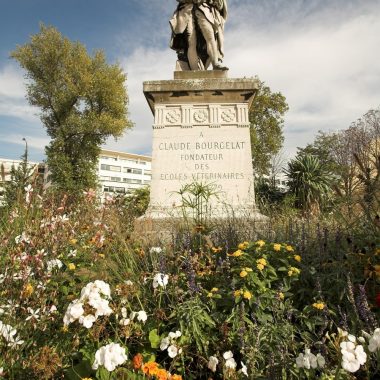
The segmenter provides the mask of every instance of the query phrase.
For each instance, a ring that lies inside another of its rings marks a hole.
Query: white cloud
[[[26,138],[28,145],[28,147],[33,148],[39,151],[44,151],[45,146],[49,144],[50,140],[48,137],[32,136],[27,136],[20,134],[9,134],[11,135],[1,136],[0,134],[0,140],[4,142],[9,143],[21,145],[26,145],[22,138]]]
[[[226,62],[230,69],[230,77],[252,76],[257,75],[269,85],[273,91],[281,91],[287,98],[290,108],[285,121],[285,155],[294,154],[297,146],[304,146],[307,142],[311,142],[319,128],[326,131],[346,128],[355,120],[369,109],[380,106],[380,71],[378,46],[380,46],[380,1],[344,1],[337,0],[328,2],[311,0],[307,4],[303,1],[280,1],[256,2],[231,0],[230,5],[230,18],[226,33]],[[120,59],[128,73],[128,84],[131,118],[136,124],[135,128],[117,143],[109,146],[121,150],[149,153],[151,148],[151,132],[152,116],[142,93],[142,81],[147,80],[171,79],[175,61],[175,53],[168,48],[162,50],[146,47],[136,49],[131,55]],[[169,30],[161,28],[158,32],[169,38]]]
[[[28,121],[38,122],[38,116],[36,116],[38,109],[29,105],[26,99],[26,94],[25,81],[21,70],[17,68],[16,64],[9,64],[0,69],[0,116],[9,116],[19,118]]]

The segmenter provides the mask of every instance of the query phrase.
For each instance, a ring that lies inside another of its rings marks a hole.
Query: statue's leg
[[[189,63],[189,65],[191,70],[199,70],[199,66],[198,62],[199,60],[197,52],[197,40],[196,33],[195,22],[193,17],[191,17],[187,26],[186,30],[188,41],[188,48],[187,55]]]
[[[195,14],[197,18],[198,25],[201,31],[206,42],[207,52],[211,61],[211,65],[212,64],[214,68],[218,63],[218,49],[217,42],[215,36],[215,32],[212,24],[210,23],[202,12],[196,9]]]

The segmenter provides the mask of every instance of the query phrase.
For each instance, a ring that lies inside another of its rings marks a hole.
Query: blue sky
[[[285,119],[285,138],[284,157],[291,157],[298,147],[312,141],[318,130],[330,131],[344,129],[368,110],[380,106],[380,0],[229,0],[230,15],[226,28],[226,63],[230,68],[230,77],[258,76],[268,84],[273,91],[281,91],[287,98],[290,110]],[[109,62],[119,62],[128,75],[127,86],[130,99],[129,110],[135,128],[117,141],[111,140],[106,144],[109,149],[146,154],[151,152],[151,132],[152,116],[142,93],[142,81],[157,79],[171,79],[175,63],[175,53],[168,48],[170,33],[168,21],[177,3],[172,0],[0,0],[0,157],[17,158],[23,153],[23,136],[28,140],[32,160],[44,159],[44,147],[49,140],[38,117],[38,111],[26,103],[23,73],[16,62],[9,59],[9,54],[17,45],[26,43],[30,35],[38,32],[40,22],[54,26],[70,39],[82,42],[89,50],[104,49]]]

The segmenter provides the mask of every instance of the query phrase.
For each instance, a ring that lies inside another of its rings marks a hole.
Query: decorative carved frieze
[[[209,118],[208,111],[205,109],[195,109],[195,111],[193,115],[194,120],[196,123],[200,123],[203,124],[207,122]]]
[[[187,104],[185,105],[180,105],[160,106],[155,108],[155,116],[154,129],[161,128],[164,126],[170,127],[179,126],[183,128],[190,128],[194,125],[208,125],[212,128],[217,128],[223,125],[237,125],[242,128],[249,126],[249,119],[248,108],[246,104],[211,104],[206,107],[199,105]]]

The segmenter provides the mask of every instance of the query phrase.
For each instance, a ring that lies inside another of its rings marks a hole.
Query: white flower
[[[241,371],[244,375],[248,377],[248,374],[246,365],[241,361],[242,368]]]
[[[159,273],[155,275],[153,279],[153,288],[155,289],[159,286],[165,288],[168,283],[168,280],[169,276],[161,273]]]
[[[129,318],[122,318],[119,322],[120,325],[125,326],[129,325],[131,321]]]
[[[365,364],[367,357],[366,353],[365,353],[362,345],[357,345],[351,341],[343,342],[340,344],[342,356],[342,367],[347,371],[353,373],[359,370],[360,366],[361,365]]]
[[[233,353],[230,351],[228,351],[224,353],[223,356],[226,361],[225,365],[227,368],[234,369],[236,368],[237,364],[234,358],[233,357]]]
[[[51,308],[50,308],[48,313],[51,314],[57,312],[57,307],[54,305],[52,305]]]
[[[77,253],[77,251],[78,250],[74,249],[75,250],[71,249],[68,254],[67,257],[76,257]]]
[[[147,315],[145,311],[142,310],[138,312],[137,315],[137,320],[145,323],[147,319]]]
[[[27,309],[30,314],[30,316],[28,316],[25,320],[27,321],[33,319],[33,318],[37,320],[40,318],[39,314],[40,310],[39,308],[34,311],[32,308],[28,307]]]
[[[63,321],[65,326],[66,326],[78,319],[84,314],[83,303],[82,303],[77,299],[70,303],[64,316]]]
[[[30,198],[32,191],[33,193],[33,189],[30,183],[29,185],[24,188],[25,192],[26,192],[25,195],[25,199],[27,204],[31,203],[30,202]]]
[[[153,247],[150,249],[150,253],[153,254],[159,254],[163,252],[161,251],[163,251],[161,247]]]
[[[94,283],[95,285],[100,291],[104,296],[109,297],[110,297],[111,294],[110,285],[101,280],[96,280]]]
[[[125,352],[125,349],[118,344],[112,343],[102,347],[96,352],[95,356],[95,360],[92,366],[93,370],[97,370],[99,366],[104,366],[111,373],[118,365],[122,365],[128,358]]]
[[[127,318],[127,309],[124,307],[122,307],[121,312],[123,318]]]
[[[130,280],[126,280],[124,283],[128,286],[133,286],[133,282]]]
[[[380,328],[376,328],[372,337],[370,335],[368,348],[370,352],[374,352],[378,350],[380,347]]]
[[[17,245],[18,244],[22,242],[24,242],[28,244],[30,243],[30,239],[29,238],[25,233],[26,232],[22,232],[22,234],[15,237],[15,241]]]
[[[318,353],[316,357],[317,359],[317,363],[319,367],[320,368],[324,368],[326,362],[324,357],[319,353]]]
[[[177,356],[178,354],[178,348],[174,345],[170,345],[167,350],[168,350],[168,354],[170,358],[173,358]]]
[[[216,368],[219,362],[219,360],[214,356],[210,356],[209,359],[208,363],[208,367],[211,371],[216,372]]]
[[[233,353],[230,351],[228,351],[224,353],[223,356],[224,359],[227,360],[231,358],[233,358]]]
[[[168,337],[161,339],[160,347],[161,351],[163,351],[167,349],[169,347],[170,341],[169,337]]]
[[[319,368],[323,368],[325,364],[325,360],[323,356],[322,355],[318,353],[317,356],[312,353],[311,353],[310,349],[306,348],[304,353],[300,353],[298,357],[296,359],[296,363],[297,367],[301,368],[310,369],[310,368],[315,369],[319,367]]]
[[[94,315],[90,314],[88,315],[79,317],[79,323],[81,324],[88,329],[92,327],[94,322],[96,321],[96,317]]]
[[[50,272],[55,268],[57,267],[59,270],[63,265],[62,261],[58,259],[54,259],[47,262],[47,271]]]
[[[16,336],[18,337],[13,338],[8,344],[8,346],[12,348],[16,348],[18,345],[22,345],[24,342],[24,340],[21,340],[20,337]]]

